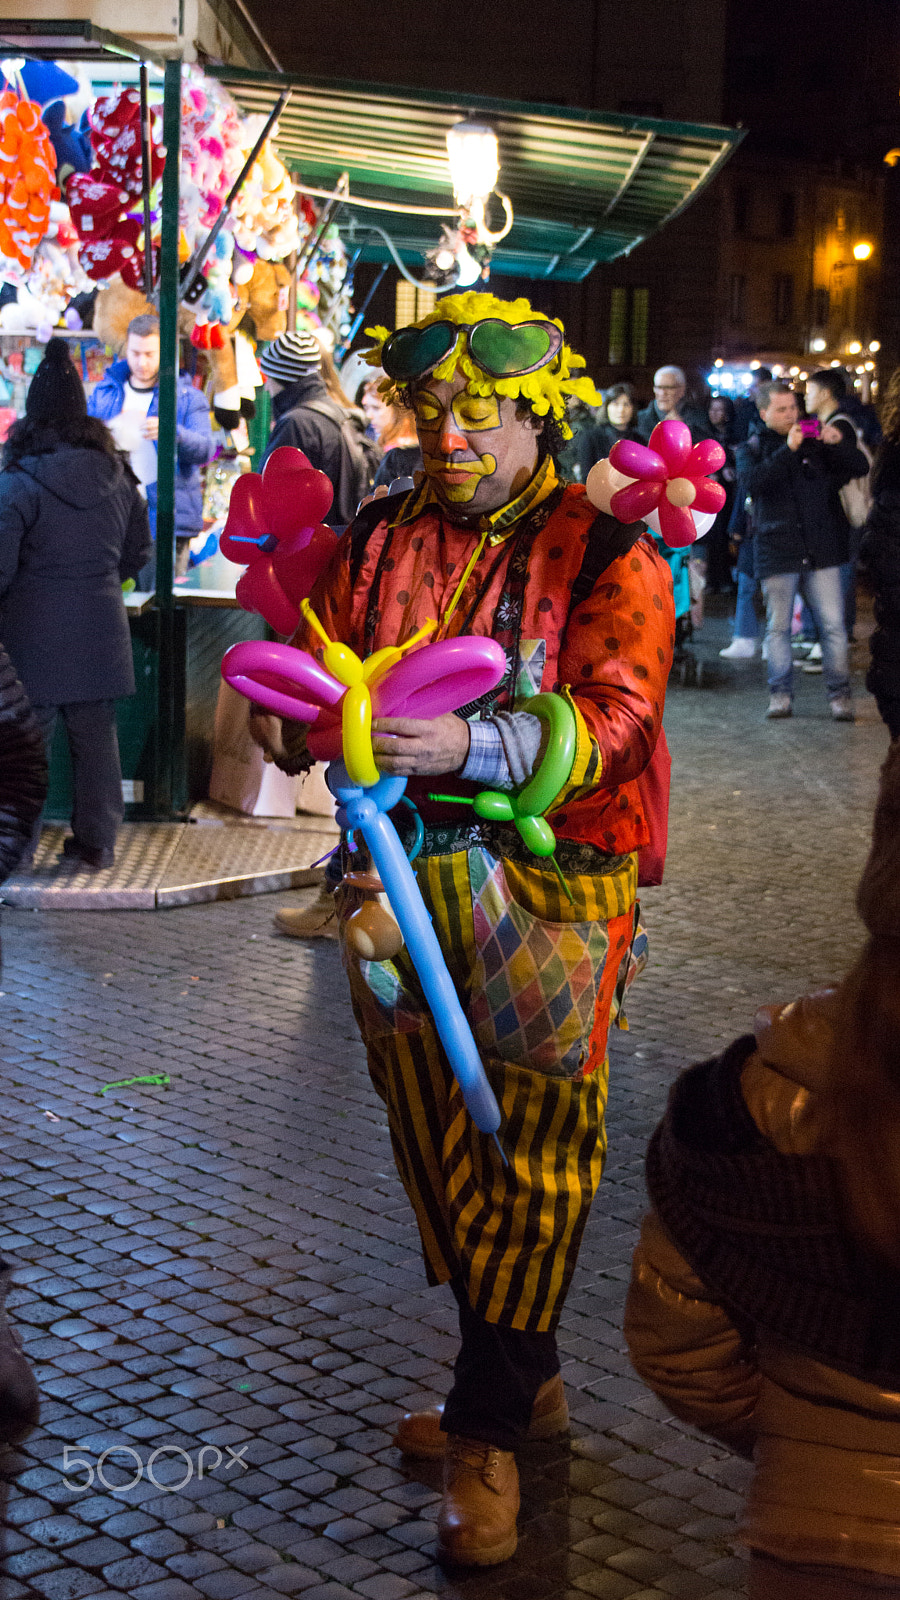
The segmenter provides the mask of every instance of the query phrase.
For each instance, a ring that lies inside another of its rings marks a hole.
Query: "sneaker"
[[[856,720],[852,701],[847,697],[836,697],[830,701],[832,719],[837,722],[852,723]]]
[[[802,666],[802,672],[812,674],[819,674],[823,671],[822,664],[822,652],[820,643],[816,642],[812,646]]]
[[[786,694],[774,694],[770,696],[769,704],[765,715],[767,719],[771,720],[788,718],[792,716],[792,701],[790,696]]]
[[[764,637],[762,642],[761,651],[761,658],[765,663],[769,658],[769,647],[768,638]]]
[[[339,922],[333,890],[325,884],[311,905],[303,909],[288,907],[282,908],[275,913],[275,926],[278,931],[290,937],[302,939],[324,938],[338,939]]]
[[[751,659],[755,654],[755,639],[749,638],[735,637],[729,646],[719,651],[719,657],[728,660]]]

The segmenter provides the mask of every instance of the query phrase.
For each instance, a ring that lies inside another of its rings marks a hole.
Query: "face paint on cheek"
[[[497,458],[489,453],[479,457],[477,461],[451,462],[445,457],[432,456],[423,452],[424,470],[439,494],[444,500],[455,505],[468,503],[475,495],[483,479],[491,477],[496,472]]]

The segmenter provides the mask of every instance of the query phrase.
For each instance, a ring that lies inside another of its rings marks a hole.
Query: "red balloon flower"
[[[286,635],[294,631],[300,619],[300,602],[308,596],[336,546],[337,534],[321,521],[331,506],[334,489],[325,474],[313,468],[304,453],[292,446],[275,449],[261,473],[242,474],[232,490],[227,521],[220,539],[220,550],[229,560],[248,567],[236,586],[236,596],[242,608],[260,614],[276,632]]]
[[[620,440],[611,449],[609,459],[614,469],[635,481],[611,494],[610,505],[613,514],[623,522],[644,520],[655,512],[658,516],[660,537],[671,547],[678,548],[691,544],[699,535],[692,512],[715,514],[723,507],[726,497],[725,489],[706,475],[724,466],[726,457],[722,446],[710,438],[692,447],[690,429],[681,419],[671,418],[661,422],[654,428],[648,447],[629,440]]]

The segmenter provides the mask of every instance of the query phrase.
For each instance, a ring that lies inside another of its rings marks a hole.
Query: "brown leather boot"
[[[516,1520],[520,1502],[518,1473],[513,1452],[455,1435],[448,1435],[444,1466],[444,1492],[438,1519],[438,1553],[440,1560],[459,1565],[490,1566],[506,1561],[514,1554],[517,1546]]]
[[[445,1454],[448,1435],[440,1427],[444,1407],[440,1405],[421,1412],[407,1413],[398,1425],[392,1442],[405,1454],[418,1459],[441,1459]],[[542,1440],[569,1431],[569,1416],[561,1374],[557,1374],[543,1384],[536,1395],[527,1437],[528,1441]]]

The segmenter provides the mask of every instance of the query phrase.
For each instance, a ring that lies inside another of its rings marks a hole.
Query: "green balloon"
[[[509,821],[514,819],[514,812],[510,797],[503,793],[495,791],[482,791],[475,797],[474,806],[477,815],[484,819],[496,821]]]

